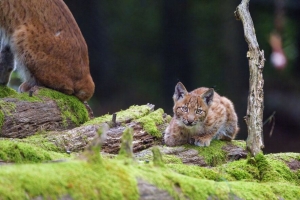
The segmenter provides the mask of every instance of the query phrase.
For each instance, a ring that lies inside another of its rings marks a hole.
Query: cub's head
[[[214,94],[214,90],[212,88],[208,89],[209,88],[200,88],[190,93],[189,93],[181,82],[178,82],[175,88],[175,92],[173,96],[174,104],[173,111],[175,116],[178,121],[183,123],[185,126],[190,127],[194,126],[201,122],[205,120],[206,116],[207,116],[208,110],[212,103]]]

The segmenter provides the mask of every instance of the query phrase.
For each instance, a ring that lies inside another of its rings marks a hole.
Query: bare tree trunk
[[[249,50],[247,53],[247,57],[249,60],[250,77],[249,82],[249,90],[248,103],[247,114],[245,117],[245,119],[248,129],[247,147],[251,154],[255,156],[258,152],[259,153],[264,146],[262,137],[263,117],[263,100],[264,95],[263,90],[263,86],[264,82],[262,73],[265,61],[264,56],[264,51],[260,51],[258,43],[256,38],[255,31],[252,19],[250,15],[249,8],[249,0],[242,0],[241,4],[236,8],[235,15],[237,19],[242,21],[244,29],[244,33],[246,41],[248,44]]]

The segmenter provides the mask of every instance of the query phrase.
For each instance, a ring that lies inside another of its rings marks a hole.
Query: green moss
[[[264,182],[246,181],[251,175],[255,180],[254,172],[249,175],[242,175],[247,178],[242,181],[234,181],[226,176],[224,169],[220,174],[220,168],[212,169],[204,168],[196,166],[188,166],[181,164],[165,164],[165,167],[158,168],[151,164],[137,163],[133,163],[130,165],[124,164],[123,159],[113,159],[103,158],[103,162],[99,163],[79,161],[71,161],[63,163],[53,164],[32,164],[0,167],[0,195],[2,199],[19,199],[34,198],[39,196],[45,199],[58,199],[68,194],[73,199],[139,199],[136,179],[140,178],[152,184],[161,189],[168,191],[170,195],[177,199],[264,199],[297,199],[300,195],[300,187],[286,182]],[[239,165],[225,166],[235,171],[238,166],[248,171],[253,170],[245,168],[248,164],[239,160]]]
[[[5,116],[8,115],[8,116],[12,114],[12,112],[15,112],[16,106],[15,104],[10,102],[6,102],[2,100],[0,100],[0,133],[4,122]]]
[[[153,162],[154,166],[160,167],[164,167],[164,163],[163,160],[162,155],[158,147],[154,147],[152,148],[153,158]]]
[[[13,89],[6,86],[0,86],[0,98],[10,97],[11,98],[17,98],[17,99],[31,102],[32,101],[40,101],[42,100],[38,97],[34,96],[30,97],[28,92],[23,93],[19,93]]]
[[[55,152],[47,151],[38,147],[25,143],[19,142],[12,140],[0,140],[0,159],[4,161],[10,162],[21,163],[33,163],[47,161],[64,158],[69,157],[65,154],[57,153]]]
[[[0,100],[0,105],[1,111],[7,115],[11,115],[12,112],[15,112],[16,106],[14,103],[8,102],[7,102]]]
[[[120,158],[128,158],[132,159],[133,157],[133,150],[132,146],[133,136],[133,129],[131,128],[126,128],[123,133],[121,141],[121,145],[118,156]]]
[[[2,129],[2,128],[4,121],[5,116],[2,110],[0,110],[0,130],[3,130]],[[1,135],[1,131],[0,132]]]
[[[242,140],[232,140],[231,143],[236,146],[240,147],[244,149],[246,149],[246,142]]]
[[[167,164],[167,168],[158,170],[153,169],[151,165],[143,166],[139,172],[135,172],[139,176],[160,188],[168,191],[176,199],[180,199],[184,197],[190,199],[243,199],[279,199],[279,197],[286,199],[297,199],[300,194],[300,190],[299,186],[291,185],[288,183],[281,183],[283,182],[275,183],[271,182],[261,183],[254,181],[247,182],[247,180],[241,181],[233,181],[223,173],[223,175],[212,169],[208,169],[195,166],[185,166],[181,164]],[[183,193],[178,193],[178,188]]]
[[[164,163],[169,164],[182,164],[182,160],[176,156],[172,155],[164,155],[162,156],[163,158]]]
[[[16,91],[6,86],[1,86],[0,84],[0,98],[2,98],[18,93]]]
[[[260,176],[259,171],[256,166],[249,164],[247,160],[240,160],[232,162],[226,164],[219,167],[218,168],[219,171],[227,174],[234,180],[241,180],[254,181],[259,180]]]
[[[0,191],[1,199],[32,199],[37,197],[41,197],[44,199],[59,199],[64,196],[68,195],[73,199],[102,199],[106,200],[113,199],[138,199],[138,193],[135,179],[124,166],[121,162],[114,161],[110,161],[102,164],[93,164],[82,162],[72,162],[53,164],[35,164],[21,165],[5,167],[1,167],[0,172]]]
[[[287,182],[295,184],[299,183],[299,181],[297,175],[290,170],[284,163],[283,161],[267,158],[262,154],[258,154],[255,158],[256,164],[258,169],[260,173],[260,178],[262,182]]]
[[[54,90],[49,89],[45,88],[41,88],[43,89],[39,90],[38,96],[48,97],[54,100],[57,104],[62,114],[63,120],[66,125],[66,120],[69,119],[77,125],[83,124],[85,122],[89,120],[89,117],[88,112],[85,106],[79,99],[74,96],[67,95]]]
[[[122,123],[134,120],[142,117],[150,113],[150,107],[146,105],[139,106],[135,105],[130,107],[126,110],[120,111],[115,114],[117,114],[116,121],[118,123]],[[101,123],[110,122],[112,121],[112,115],[108,114],[105,115],[100,117],[98,117],[85,123],[84,125],[101,124]]]
[[[9,97],[14,98],[25,101],[32,102],[43,101],[44,97],[49,98],[54,99],[57,104],[62,114],[63,121],[65,125],[67,125],[66,120],[70,120],[76,124],[77,125],[83,124],[85,122],[89,120],[89,117],[88,112],[84,105],[79,99],[74,96],[67,95],[54,90],[49,89],[47,88],[43,88],[38,91],[38,94],[31,96],[26,92],[27,93],[18,93],[15,91],[7,87],[1,87],[0,85],[0,97]],[[0,117],[0,121],[1,123],[1,119]]]
[[[222,148],[226,143],[225,141],[215,140],[213,140],[210,145],[211,146],[205,147],[200,147],[193,145],[186,145],[187,148],[192,148],[198,150],[200,156],[203,156],[206,162],[209,166],[216,166],[225,162],[226,160],[226,155]]]
[[[163,123],[164,122],[163,117],[163,113],[164,113],[163,109],[157,109],[157,110],[149,114],[148,115],[138,119],[137,122],[141,123],[145,131],[153,136],[158,137],[156,138],[160,138],[162,137],[162,133],[158,130],[157,125],[159,125]]]
[[[271,159],[280,160],[288,162],[292,160],[292,159],[299,160],[300,160],[300,158],[299,153],[277,153],[275,154],[269,154],[265,155],[266,157]]]
[[[47,141],[49,140],[45,138],[45,133],[38,132],[37,134],[30,136],[29,137],[18,140],[20,142],[29,144],[43,149],[47,151],[51,151],[64,153],[66,151],[63,151],[56,146],[56,145],[51,142]],[[17,140],[16,138],[15,140]]]

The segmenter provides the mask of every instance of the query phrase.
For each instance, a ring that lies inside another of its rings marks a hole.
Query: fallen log
[[[18,93],[10,88],[1,86],[0,89],[1,98],[0,103],[0,126],[1,130],[0,137],[17,138],[23,138],[40,132],[54,130],[64,130],[76,127],[92,118],[92,113],[87,104],[84,104],[75,97],[66,95],[59,92],[44,88],[34,87],[30,93]]]

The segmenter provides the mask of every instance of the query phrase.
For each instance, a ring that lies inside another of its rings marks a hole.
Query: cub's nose
[[[195,122],[194,121],[194,116],[190,115],[189,115],[187,120],[188,122],[189,123]]]
[[[185,125],[189,126],[192,126],[193,125],[193,121],[187,120],[187,124]]]

